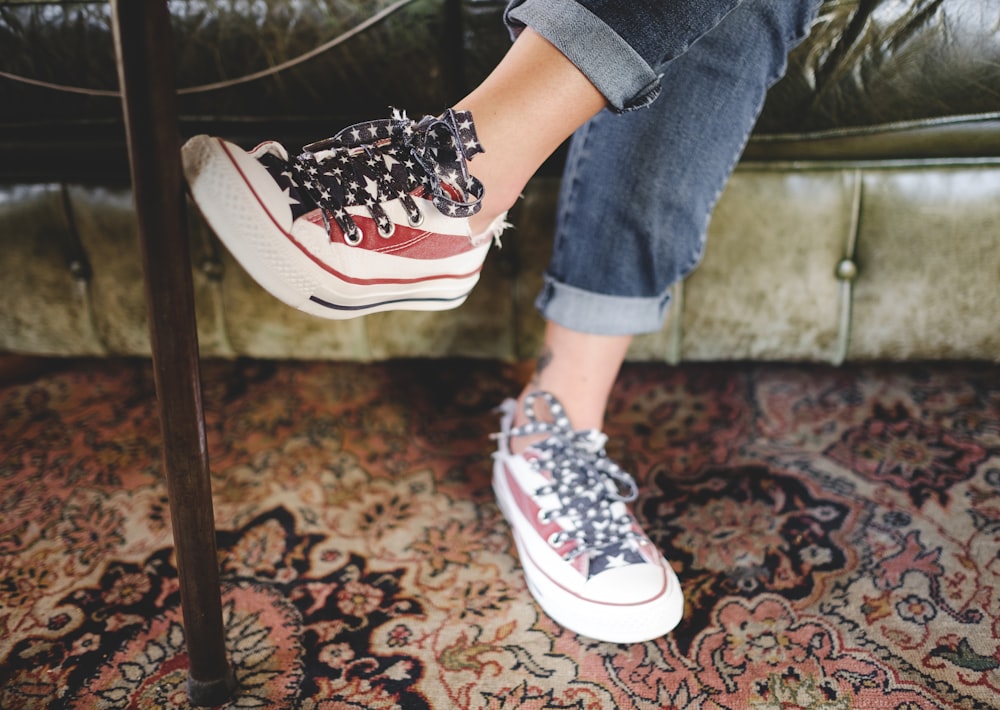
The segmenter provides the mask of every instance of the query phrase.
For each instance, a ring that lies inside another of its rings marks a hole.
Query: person
[[[184,170],[193,199],[219,238],[260,285],[293,308],[335,320],[391,309],[442,309],[460,306],[477,280],[487,252],[506,227],[506,214],[543,161],[570,138],[558,207],[553,255],[536,304],[546,321],[544,344],[531,380],[519,394],[503,403],[493,481],[498,503],[511,529],[528,587],[544,613],[569,630],[604,642],[633,643],[665,636],[681,621],[684,603],[677,576],[628,509],[637,494],[635,480],[607,457],[602,429],[606,405],[633,336],[661,328],[671,285],[693,269],[702,256],[709,216],[761,111],[767,90],[784,72],[789,51],[807,34],[820,0],[510,0],[503,16],[514,43],[485,81],[439,116],[411,120],[403,112],[351,126],[292,155],[278,142],[267,141],[248,152],[218,137],[194,136],[182,147]]]

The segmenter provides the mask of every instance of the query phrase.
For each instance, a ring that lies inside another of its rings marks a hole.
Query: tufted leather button
[[[223,266],[220,260],[212,258],[205,258],[199,265],[201,272],[207,277],[212,280],[221,280],[223,276]]]
[[[851,282],[858,276],[858,266],[851,258],[843,258],[837,265],[835,271],[836,276],[839,280]]]
[[[91,274],[89,264],[83,260],[74,258],[69,261],[67,265],[69,272],[74,279],[86,281],[90,278]]]

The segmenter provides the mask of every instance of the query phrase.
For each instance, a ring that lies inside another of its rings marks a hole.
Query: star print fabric
[[[637,498],[637,489],[634,479],[607,457],[604,448],[607,436],[595,430],[574,430],[562,406],[554,396],[546,392],[537,392],[526,397],[524,407],[529,422],[509,430],[508,437],[549,433],[548,438],[531,446],[524,456],[531,466],[548,480],[549,484],[534,492],[538,500],[550,502],[538,513],[541,521],[557,521],[563,529],[549,540],[587,579],[608,569],[647,562],[647,558],[641,554],[641,547],[652,545],[624,504]],[[536,416],[534,404],[538,397],[545,401],[552,421],[543,421]]]
[[[418,121],[409,120],[403,112],[395,111],[390,118],[368,121],[346,128],[333,137],[305,146],[298,156],[285,162],[273,154],[265,155],[262,162],[282,188],[288,191],[294,219],[319,207],[325,220],[334,222],[349,243],[358,243],[362,235],[346,208],[360,206],[366,208],[383,236],[392,235],[395,226],[383,207],[386,202],[399,199],[411,226],[418,226],[424,218],[413,195],[428,198],[443,215],[459,218],[467,217],[479,211],[484,190],[480,182],[468,173],[468,161],[483,150],[478,140],[470,112],[449,109],[438,117],[426,116]]]

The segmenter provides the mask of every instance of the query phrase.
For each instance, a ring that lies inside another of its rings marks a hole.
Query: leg
[[[510,523],[530,587],[537,601],[554,620],[579,633],[616,642],[642,641],[669,632],[680,619],[683,603],[674,574],[624,505],[635,497],[636,483],[605,456],[600,428],[609,394],[633,334],[660,328],[670,285],[694,267],[701,255],[709,215],[759,113],[767,88],[782,72],[788,50],[806,33],[814,1],[746,0],[664,69],[661,95],[648,109],[618,115],[603,111],[575,133],[563,181],[554,254],[538,304],[547,320],[544,347],[534,376],[518,400],[505,402],[493,479],[499,504]]]
[[[530,381],[519,396],[519,413],[515,420],[516,425],[524,424],[523,407],[525,398],[533,393],[542,391],[551,393],[562,403],[570,420],[578,428],[600,430],[603,426],[606,403],[632,339],[630,335],[604,335],[585,333],[567,328],[549,319],[546,324],[543,348]],[[524,437],[511,442],[513,452],[520,453],[533,442],[532,437]]]
[[[475,159],[475,173],[485,186],[482,210],[470,219],[473,233],[483,232],[496,217],[510,208],[536,170],[576,129],[606,105],[605,99],[582,72],[548,41],[533,31],[527,30],[520,36],[499,66],[468,96],[456,104],[456,110],[469,110],[476,119],[477,131],[485,152]]]
[[[660,329],[668,306],[670,287],[694,268],[701,257],[710,214],[744,146],[762,106],[767,89],[783,74],[788,51],[805,35],[816,7],[814,2],[787,3],[768,0],[747,0],[684,54],[665,66],[660,98],[647,109],[620,115],[602,112],[574,135],[562,185],[554,252],[537,305],[547,320],[577,334],[571,349],[564,346],[570,339],[545,337],[550,363],[538,376],[538,386],[547,387],[555,368],[578,369],[580,349],[608,350],[609,336],[627,337]],[[604,409],[601,392],[578,388],[560,393],[568,398],[564,405],[591,426]],[[606,364],[607,372],[617,372],[620,361]],[[748,37],[769,37],[769,42],[747,42]],[[625,355],[620,342],[609,349]]]

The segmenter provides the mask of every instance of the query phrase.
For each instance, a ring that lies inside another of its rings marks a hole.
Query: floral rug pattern
[[[475,361],[420,361],[372,364],[211,362],[204,366],[205,403],[221,566],[227,646],[240,688],[226,707],[329,709],[574,708],[703,709],[1000,708],[1000,369],[986,364],[824,367],[783,365],[626,365],[608,411],[609,452],[641,484],[635,512],[678,572],[686,594],[686,617],[672,635],[634,646],[599,643],[562,630],[540,613],[528,594],[508,531],[491,497],[490,435],[499,421],[491,408],[518,389],[518,369]],[[186,708],[186,658],[151,370],[144,361],[69,361],[32,382],[0,386],[0,708]]]

